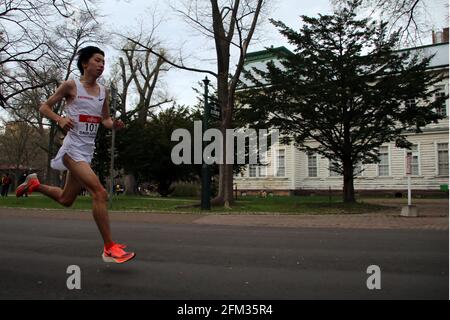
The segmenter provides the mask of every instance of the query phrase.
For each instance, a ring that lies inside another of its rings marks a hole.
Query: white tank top
[[[73,120],[74,128],[70,130],[64,140],[63,145],[67,148],[76,150],[76,152],[91,157],[94,152],[96,135],[102,119],[102,110],[105,98],[105,88],[100,84],[100,96],[92,96],[88,94],[86,90],[77,78],[75,81],[77,92],[74,100],[70,104],[66,105],[65,110],[67,117]]]

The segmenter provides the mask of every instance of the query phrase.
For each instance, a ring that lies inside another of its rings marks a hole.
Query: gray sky
[[[104,29],[109,33],[117,32],[122,33],[129,30],[136,30],[142,21],[144,21],[144,27],[150,27],[152,13],[156,8],[156,15],[163,19],[157,30],[156,35],[173,56],[178,56],[181,50],[186,65],[205,68],[215,71],[214,60],[214,45],[212,40],[200,35],[177,14],[170,8],[169,3],[173,5],[179,4],[179,0],[104,0],[99,7],[101,15],[106,15],[102,22],[105,24]],[[332,7],[329,0],[274,0],[269,2],[271,7],[269,17],[282,21],[287,25],[294,28],[300,28],[300,15],[315,16],[319,13],[324,14],[332,13]],[[196,95],[191,88],[199,81],[205,78],[205,74],[194,73],[180,70],[172,69],[164,78],[167,90],[180,104],[193,105],[196,101]],[[284,38],[280,36],[276,28],[269,23],[266,18],[258,32],[259,40],[253,42],[250,47],[249,52],[260,50],[272,45],[289,47]],[[425,0],[429,13],[426,18],[428,24],[438,30],[448,25],[447,17],[448,10],[445,6],[447,0]],[[108,60],[114,60],[115,50],[110,49]],[[428,39],[424,39],[424,44],[431,43],[431,34]]]
[[[151,25],[151,14],[156,8],[157,16],[164,19],[155,34],[172,55],[177,56],[181,49],[185,58],[185,64],[191,66],[215,71],[214,58],[215,54],[212,40],[200,35],[169,7],[169,3],[176,4],[183,0],[99,0],[98,11],[105,17],[100,20],[106,33],[111,35],[110,40],[118,39],[113,34],[139,29],[140,22],[144,21],[144,28]],[[329,0],[267,0],[271,7],[269,17],[282,21],[287,25],[295,29],[300,27],[300,15],[315,16],[319,13],[324,14],[332,13],[332,7]],[[179,70],[172,69],[163,79],[168,92],[178,103],[193,106],[196,102],[196,93],[192,90],[206,75]],[[448,26],[448,0],[423,0],[427,5],[426,25],[437,30]],[[290,48],[283,37],[279,35],[278,30],[265,19],[258,32],[259,40],[251,43],[249,52],[260,50],[270,46],[285,46]],[[106,77],[118,53],[111,45],[106,48],[107,58]],[[422,44],[431,44],[431,35],[424,39]],[[0,109],[0,116],[4,115],[4,111]]]
[[[156,0],[114,0],[112,1],[104,1],[100,7],[100,13],[104,16],[105,30],[113,32],[121,32],[136,29],[144,20],[144,26],[151,27],[151,20],[152,12],[156,9],[157,14],[162,21],[156,32],[157,37],[169,51],[172,55],[177,56],[182,52],[185,65],[216,71],[214,63],[215,52],[212,40],[200,35],[177,14],[169,6],[168,1]],[[324,14],[332,12],[329,0],[276,0],[271,2],[271,13],[269,17],[277,20],[281,20],[290,26],[298,26],[300,22],[300,14],[315,15],[319,12]],[[192,86],[197,86],[197,82],[205,78],[205,74],[196,73],[173,69],[164,77],[166,88],[179,104],[192,105],[196,103],[196,93],[192,90]],[[250,47],[249,52],[263,49],[268,46],[288,46],[284,40],[273,26],[265,18],[258,32],[258,40],[253,41]],[[116,55],[116,50],[110,50],[109,54]],[[170,3],[177,4],[177,0],[171,0]],[[114,57],[108,57],[109,62]]]

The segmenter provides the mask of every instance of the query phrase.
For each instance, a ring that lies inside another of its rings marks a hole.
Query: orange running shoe
[[[131,252],[125,252],[122,248],[126,247],[125,246],[120,244],[115,244],[110,248],[108,249],[107,250],[105,246],[102,256],[104,262],[109,263],[115,263],[119,264],[124,263],[131,260],[136,256],[135,253]]]
[[[18,186],[16,190],[16,197],[20,197],[24,195],[26,193],[29,195],[34,191],[40,186],[40,183],[37,177],[37,174],[34,173],[27,176],[25,182]]]

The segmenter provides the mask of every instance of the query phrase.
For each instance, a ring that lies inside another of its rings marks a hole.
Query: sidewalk
[[[162,223],[216,225],[247,226],[265,226],[295,228],[333,228],[356,229],[411,229],[438,230],[447,231],[449,224],[449,212],[448,207],[449,203],[447,199],[414,199],[413,204],[418,207],[420,216],[416,218],[406,218],[400,216],[401,207],[406,204],[404,199],[376,199],[365,201],[372,203],[388,205],[393,208],[380,212],[363,214],[335,215],[306,215],[254,214],[195,214],[173,213],[143,213],[129,212],[125,213],[111,212],[111,221],[126,221],[150,223]],[[90,212],[84,212],[69,210],[54,210],[22,209],[0,208],[0,219],[10,217],[27,217],[34,218],[90,220],[92,216]]]
[[[382,212],[355,215],[293,215],[273,216],[255,215],[251,216],[245,215],[217,215],[204,217],[195,221],[195,223],[212,224],[259,226],[292,227],[317,228],[373,229],[410,229],[441,230],[445,231],[449,229],[449,203],[448,199],[414,199],[412,204],[417,206],[419,211],[419,217],[413,218],[400,216],[401,208],[407,204],[405,199],[376,199],[365,201],[369,203],[387,205],[393,208]]]
[[[414,229],[435,230],[448,231],[448,218],[444,217],[426,217],[408,218],[392,215],[370,214],[363,215],[325,215],[279,216],[265,216],[257,215],[253,216],[231,215],[226,216],[222,215],[218,215],[208,216],[197,219],[194,223],[220,225],[259,226],[288,227],[293,228],[332,228],[355,229]]]
[[[285,215],[281,216],[271,215],[213,215],[199,218],[194,223],[209,224],[237,225],[254,226],[294,227],[315,228],[334,228],[357,229],[410,229],[441,230],[445,231],[449,229],[449,203],[448,199],[413,199],[413,205],[417,205],[420,217],[400,217],[401,208],[407,204],[407,200],[403,199],[374,199],[372,200],[364,200],[368,203],[386,205],[393,208],[380,212],[363,214],[335,215]]]

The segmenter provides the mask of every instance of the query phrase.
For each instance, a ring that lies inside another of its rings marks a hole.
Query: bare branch
[[[261,10],[264,0],[258,0],[257,6],[254,15],[250,29],[246,38],[243,42],[242,39],[242,35],[240,31],[240,27],[238,25],[239,36],[242,46],[241,48],[239,61],[237,66],[235,74],[232,79],[230,84],[230,88],[232,91],[234,93],[242,71],[245,60],[245,57],[250,43],[256,28],[257,23]]]
[[[163,55],[162,55],[151,48],[146,46],[135,40],[127,37],[127,41],[128,40],[137,45],[145,49],[146,50],[135,50],[138,51],[149,51],[153,54],[160,58],[165,62],[171,65],[176,68],[188,71],[191,71],[201,73],[206,73],[211,75],[217,78],[217,74],[209,70],[204,70],[185,66],[182,64],[180,65],[169,60]],[[130,50],[125,50],[128,51]]]
[[[400,32],[401,39],[404,44],[417,44],[417,42],[421,42],[421,36],[429,34],[431,27],[430,21],[427,21],[427,2],[423,0],[362,0],[362,7],[371,10],[367,13],[369,17],[380,16],[380,20],[387,22],[389,26],[388,33]],[[346,0],[334,0],[335,3],[341,6],[345,6]]]

